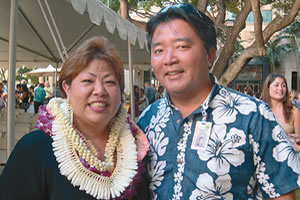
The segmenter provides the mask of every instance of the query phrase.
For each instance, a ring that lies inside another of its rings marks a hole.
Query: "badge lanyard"
[[[207,122],[207,115],[208,103],[210,98],[210,94],[205,101],[202,106],[202,121],[197,121],[196,124],[192,141],[191,148],[192,149],[200,151],[204,151],[207,149],[208,143],[210,136],[211,132],[212,124],[211,122]]]

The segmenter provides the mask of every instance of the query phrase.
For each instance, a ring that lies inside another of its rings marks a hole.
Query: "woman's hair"
[[[104,60],[110,64],[115,74],[117,79],[119,82],[121,94],[123,94],[124,90],[124,68],[121,60],[119,55],[114,47],[112,47],[104,37],[92,37],[86,41],[68,57],[63,65],[61,70],[58,84],[63,98],[66,98],[66,94],[62,86],[63,81],[66,81],[67,84],[70,85],[72,84],[72,80],[91,63],[94,59]]]
[[[283,75],[275,73],[272,73],[268,75],[264,83],[261,96],[261,100],[267,103],[271,106],[270,101],[270,96],[269,89],[270,85],[276,78],[280,78],[284,80],[286,87],[286,92],[284,96],[283,100],[284,116],[287,122],[288,121],[289,121],[291,117],[292,113],[293,106],[292,105],[289,98],[289,93],[286,79]]]

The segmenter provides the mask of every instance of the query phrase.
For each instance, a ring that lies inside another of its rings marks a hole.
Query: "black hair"
[[[214,22],[206,15],[202,12],[196,8],[189,4],[176,4],[168,7],[162,8],[158,14],[152,17],[148,23],[147,22],[146,30],[148,34],[148,48],[151,49],[151,46],[153,34],[159,24],[172,20],[181,19],[185,21],[190,24],[203,42],[205,48],[207,52],[212,48],[216,48],[217,44],[216,39],[216,31],[214,26]]]

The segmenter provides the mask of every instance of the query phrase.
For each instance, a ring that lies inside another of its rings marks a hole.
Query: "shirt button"
[[[179,124],[180,122],[180,120],[175,121]]]
[[[181,159],[177,159],[177,163],[180,164],[182,163],[182,160]]]
[[[183,143],[184,141],[182,137],[180,140],[180,143]]]

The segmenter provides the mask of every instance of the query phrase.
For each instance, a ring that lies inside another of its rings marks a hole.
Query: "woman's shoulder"
[[[47,143],[51,144],[52,140],[51,137],[46,134],[41,130],[35,130],[25,135],[19,140],[18,145],[27,146],[35,146],[40,145],[44,146],[45,143]]]

